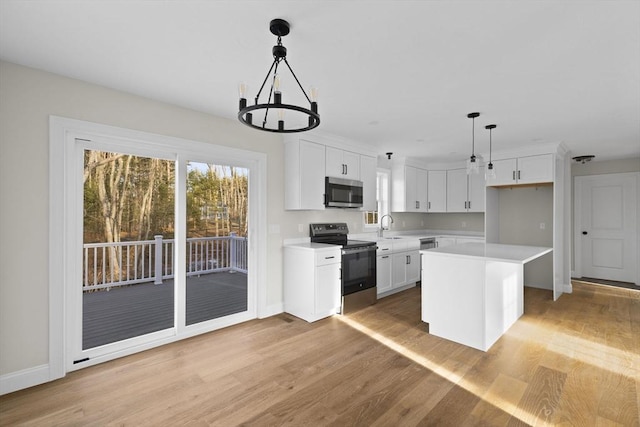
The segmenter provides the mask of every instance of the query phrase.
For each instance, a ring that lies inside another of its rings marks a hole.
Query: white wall
[[[267,222],[269,226],[267,248],[267,284],[258,284],[267,288],[267,305],[276,308],[282,306],[282,239],[308,236],[308,222],[344,220],[357,232],[362,230],[361,213],[340,211],[318,212],[288,212],[283,210],[283,143],[279,135],[249,129],[238,122],[183,108],[5,62],[0,63],[0,376],[48,364],[48,209],[48,166],[49,116],[54,115],[209,143],[267,153]],[[298,224],[304,224],[303,232],[298,232]]]

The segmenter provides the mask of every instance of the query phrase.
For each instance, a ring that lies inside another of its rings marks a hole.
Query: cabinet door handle
[[[512,170],[512,180],[514,180],[515,182],[516,176],[515,177],[516,172],[515,169],[513,172]]]
[[[406,264],[410,264],[410,257],[408,254],[406,257]]]
[[[382,256],[381,258],[385,259],[389,258],[388,254],[387,256]]]
[[[345,175],[348,175],[348,164],[345,164]]]
[[[468,204],[468,209],[471,209],[471,201],[469,201]]]
[[[325,257],[325,259],[333,259],[336,257],[334,256],[328,256],[330,257]]]
[[[385,251],[389,250],[389,248],[383,248],[380,250]]]
[[[518,170],[518,180],[522,179],[521,178],[521,172],[522,171]]]
[[[431,209],[431,203],[429,200],[428,205],[428,209]]]

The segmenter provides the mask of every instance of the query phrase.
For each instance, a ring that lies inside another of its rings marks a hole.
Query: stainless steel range
[[[342,246],[341,256],[342,308],[343,314],[355,311],[376,303],[377,299],[376,274],[376,251],[377,247],[375,242],[368,241],[348,240],[348,228],[346,223],[324,223],[320,224],[310,224],[310,232],[311,242],[331,244]]]

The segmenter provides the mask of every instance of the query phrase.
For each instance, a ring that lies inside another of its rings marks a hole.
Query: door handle
[[[515,170],[513,171],[512,172],[512,180],[516,181],[515,180],[516,178],[515,176],[515,172],[516,174]]]
[[[406,264],[410,264],[410,257],[408,254],[406,257]]]
[[[587,235],[589,233],[586,231],[582,231],[583,236],[584,235]]]
[[[521,178],[521,172],[522,171],[518,170],[518,180],[522,179]]]

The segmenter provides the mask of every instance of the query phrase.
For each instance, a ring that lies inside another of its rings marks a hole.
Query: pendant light
[[[487,180],[491,180],[496,178],[496,175],[493,163],[492,162],[492,129],[494,129],[498,126],[495,124],[485,125],[485,129],[488,129],[490,133],[490,145],[489,158],[489,162],[486,169],[485,175],[485,179]]]
[[[277,38],[277,44],[272,48],[273,62],[256,96],[254,105],[247,105],[246,93],[248,88],[243,82],[239,86],[239,97],[240,95],[238,118],[240,122],[252,128],[264,131],[280,133],[290,133],[307,131],[316,128],[320,122],[320,117],[318,113],[317,96],[317,89],[311,88],[308,96],[288,62],[286,57],[287,49],[282,45],[281,38],[289,34],[290,30],[289,23],[282,19],[275,19],[270,22],[270,30]],[[278,68],[282,61],[286,65],[309,104],[309,108],[283,102],[283,96],[280,89],[281,77],[278,73]],[[286,110],[295,115],[303,115],[304,123],[287,127],[285,117]],[[259,98],[268,80],[272,81],[266,102],[260,102]],[[256,125],[253,121],[253,113],[264,112],[264,115]],[[269,120],[270,109],[277,116]],[[270,78],[272,71],[274,75]]]
[[[467,162],[467,174],[479,174],[479,163],[476,157],[474,152],[475,148],[474,143],[474,134],[475,118],[479,117],[480,113],[478,112],[472,112],[467,115],[467,117],[472,119],[472,154]]]

